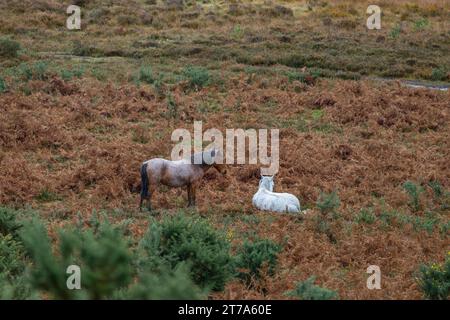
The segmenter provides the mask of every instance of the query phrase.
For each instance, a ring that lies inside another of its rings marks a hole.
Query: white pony
[[[259,189],[253,197],[252,201],[254,206],[260,210],[279,212],[298,213],[300,212],[300,203],[297,197],[291,194],[287,193],[277,193],[273,192],[274,182],[274,176],[262,176],[259,185]]]

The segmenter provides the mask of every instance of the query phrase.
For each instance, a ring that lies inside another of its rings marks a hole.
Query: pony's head
[[[213,166],[218,172],[224,175],[228,172],[227,171],[225,164],[218,164],[214,163]]]
[[[218,163],[217,159],[221,157],[221,151],[218,149],[210,149],[212,150],[205,151],[203,155],[203,158],[207,164],[210,163],[211,167],[214,167],[218,172],[222,174],[226,174],[227,172],[226,166],[223,162],[223,158],[222,156],[222,160]]]
[[[274,184],[274,176],[261,176],[261,179],[259,185],[260,188],[263,188],[269,191],[273,192]]]

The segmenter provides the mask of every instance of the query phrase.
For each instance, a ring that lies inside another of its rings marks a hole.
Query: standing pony
[[[154,158],[143,163],[141,167],[141,186],[140,210],[142,210],[143,201],[147,199],[147,208],[151,211],[151,198],[157,186],[161,184],[171,187],[187,187],[188,199],[188,206],[195,206],[196,194],[196,189],[205,173],[212,167],[216,168],[221,174],[226,174],[226,169],[223,164],[217,164],[214,160],[219,152],[214,149],[197,154],[192,155],[190,159],[184,159],[176,161],[172,161],[160,158]],[[201,155],[201,164],[195,164],[194,159],[199,159]],[[204,161],[208,159],[213,161]]]
[[[262,176],[259,185],[259,189],[253,197],[252,201],[254,206],[260,210],[279,212],[298,213],[300,212],[300,203],[297,197],[291,194],[287,193],[277,193],[273,192],[274,182],[274,176]]]

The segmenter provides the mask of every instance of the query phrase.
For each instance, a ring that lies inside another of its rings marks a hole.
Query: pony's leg
[[[192,202],[193,196],[193,191],[192,184],[188,184],[187,188],[188,200],[188,207],[190,207],[194,204]]]
[[[153,193],[155,189],[152,184],[153,183],[149,183],[148,193],[148,197],[146,198],[147,204],[147,208],[150,212],[152,209],[151,200]]]
[[[192,184],[191,189],[192,205],[192,206],[196,206],[196,184]]]

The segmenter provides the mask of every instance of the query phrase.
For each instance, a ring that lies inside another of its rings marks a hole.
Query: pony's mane
[[[203,166],[208,166],[212,164],[208,164],[205,160],[205,156],[208,157],[214,158],[216,155],[216,151],[215,149],[211,149],[202,152],[191,155],[190,160],[191,164],[195,164]],[[195,159],[200,157],[201,155],[201,164],[197,163],[195,163]]]

